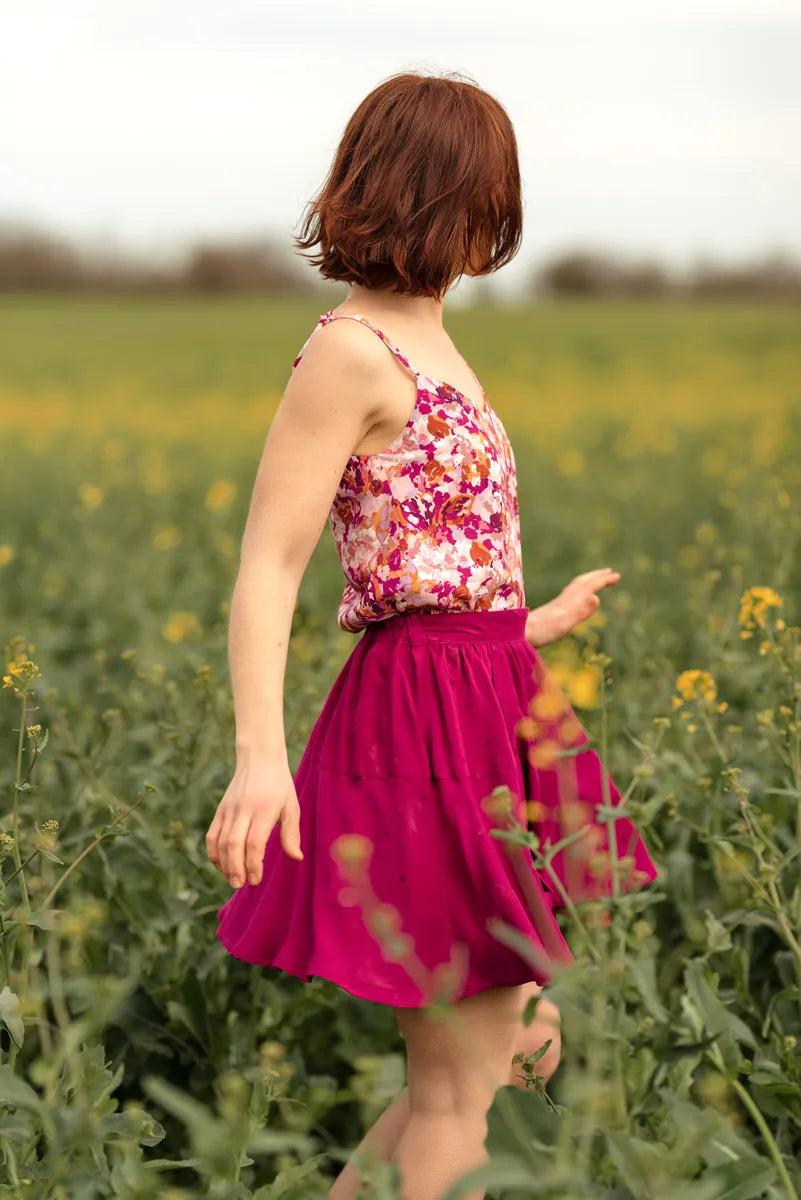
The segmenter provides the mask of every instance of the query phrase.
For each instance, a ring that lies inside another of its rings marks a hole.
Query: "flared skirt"
[[[262,881],[238,888],[218,911],[217,937],[234,958],[287,972],[308,982],[320,975],[360,998],[393,1006],[416,1007],[457,1000],[491,987],[550,982],[558,964],[573,961],[555,912],[568,898],[575,902],[612,893],[614,879],[623,890],[651,883],[658,875],[640,833],[625,815],[608,820],[609,806],[620,806],[621,797],[567,699],[524,634],[528,608],[463,612],[412,610],[369,625],[339,672],[311,733],[293,778],[300,807],[301,861],[284,853],[276,825],[265,846]],[[539,847],[522,845],[519,833],[534,833]],[[562,847],[544,868],[544,852],[562,842]]]

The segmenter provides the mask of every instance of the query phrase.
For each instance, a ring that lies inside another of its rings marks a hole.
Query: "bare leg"
[[[487,1128],[487,1114],[497,1089],[508,1082],[525,997],[523,987],[497,987],[454,1003],[445,1014],[434,1016],[428,1009],[396,1009],[400,1027],[406,1041],[409,1118],[392,1156],[400,1172],[405,1200],[439,1200],[449,1186],[466,1172],[488,1161],[484,1144]],[[484,1188],[473,1190],[464,1200],[484,1200]]]
[[[367,1132],[348,1162],[343,1168],[328,1193],[328,1200],[354,1200],[359,1195],[360,1175],[356,1160],[384,1162],[389,1162],[409,1119],[408,1087],[404,1087]]]
[[[405,1129],[410,1116],[408,1087],[404,1087],[367,1132],[329,1191],[327,1200],[355,1200],[359,1192],[360,1175],[354,1163],[357,1157],[370,1157],[376,1161],[386,1162],[390,1160]],[[533,1054],[546,1040],[551,1040],[551,1046],[536,1064],[536,1073],[548,1080],[555,1071],[560,1059],[561,1043],[558,1009],[544,996],[537,1006],[534,1019],[528,1027],[518,1024],[513,1053]],[[539,985],[532,983],[520,987],[519,1010],[521,1016],[530,997],[542,991]],[[506,1082],[525,1090],[525,1080],[521,1065],[510,1063],[509,1077]]]

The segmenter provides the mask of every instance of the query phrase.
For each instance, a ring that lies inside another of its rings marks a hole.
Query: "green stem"
[[[118,817],[80,853],[66,869],[58,879],[51,890],[42,902],[41,907],[44,911],[50,904],[56,893],[70,875],[87,855],[102,841],[107,838],[110,830],[117,824],[123,821],[144,799],[144,793],[124,812]]]
[[[611,804],[611,797],[607,770],[605,765],[607,760],[607,716],[605,668],[602,664],[601,673],[601,724],[600,765],[603,805],[608,808]],[[616,821],[609,821],[607,826],[609,845],[609,852],[612,865],[612,877],[613,895],[616,900],[620,898],[621,891],[620,884],[620,871],[617,841]]]
[[[732,1085],[761,1133],[769,1153],[775,1164],[780,1178],[785,1190],[788,1200],[800,1200],[788,1172],[781,1153],[769,1128],[760,1110],[747,1090],[738,1079],[732,1079]]]
[[[27,987],[27,972],[31,941],[31,928],[26,919],[31,911],[29,898],[19,846],[19,806],[20,786],[22,782],[24,744],[28,707],[28,691],[23,689],[14,786],[12,813],[13,858],[17,869],[14,874],[20,874],[20,889],[22,897],[22,910],[19,935],[22,947],[21,980],[19,990],[24,993]],[[4,961],[7,984],[11,987],[11,965],[6,947],[7,940],[4,936]],[[9,1064],[14,1067],[19,1050],[13,1039],[9,1051]]]

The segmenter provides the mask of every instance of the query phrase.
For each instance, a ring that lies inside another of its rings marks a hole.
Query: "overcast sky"
[[[659,255],[680,264],[703,252],[736,258],[783,247],[801,255],[801,0],[444,0],[48,0],[0,0],[0,218],[27,219],[76,236],[101,235],[128,247],[160,253],[197,235],[297,231],[303,207],[321,184],[348,117],[364,95],[390,74],[407,69],[463,72],[502,101],[519,137],[526,229],[518,259],[500,273],[499,282],[512,287],[544,255],[579,243]]]

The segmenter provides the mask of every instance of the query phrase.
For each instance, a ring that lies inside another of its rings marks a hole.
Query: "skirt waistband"
[[[505,609],[466,611],[429,609],[413,609],[367,624],[362,638],[371,641],[387,639],[393,641],[404,639],[413,644],[425,644],[433,642],[500,642],[525,640],[525,626],[529,610],[528,606]]]

